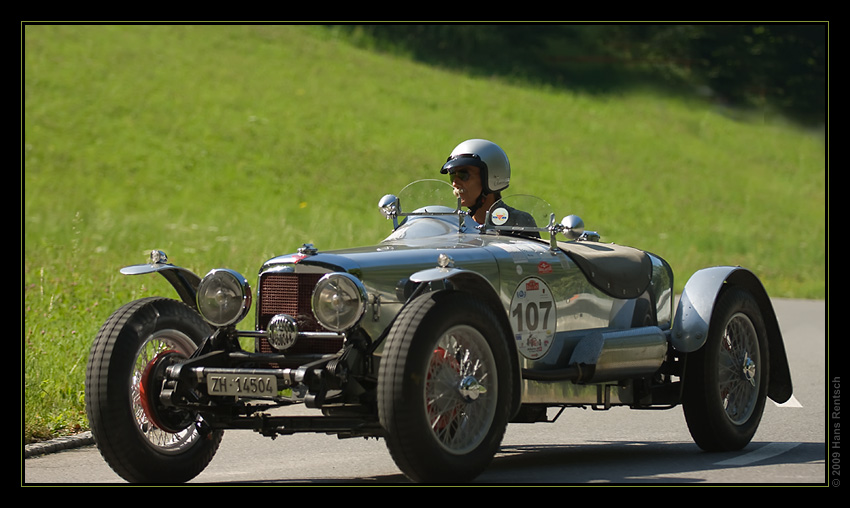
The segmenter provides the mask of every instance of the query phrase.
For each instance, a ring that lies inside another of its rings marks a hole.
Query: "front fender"
[[[154,250],[151,254],[151,260],[148,264],[133,265],[122,268],[119,272],[126,275],[134,275],[152,273],[159,273],[174,287],[182,301],[193,309],[197,310],[197,303],[196,299],[197,291],[201,278],[190,270],[168,263],[165,254]]]
[[[768,341],[770,369],[770,383],[768,395],[772,400],[781,403],[789,399],[792,393],[792,386],[789,368],[783,340],[776,316],[768,295],[759,279],[749,270],[739,267],[722,266],[704,269],[697,272],[688,280],[681,296],[675,315],[671,332],[671,342],[675,350],[686,353],[696,351],[704,345],[707,336],[712,314],[717,297],[725,284],[739,286],[749,291],[755,298],[761,310]]]

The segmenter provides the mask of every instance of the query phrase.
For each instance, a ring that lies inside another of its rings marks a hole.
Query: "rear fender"
[[[744,268],[723,266],[704,269],[697,272],[688,280],[681,296],[675,315],[671,332],[671,342],[675,350],[686,353],[696,351],[704,345],[707,335],[715,303],[720,292],[726,284],[744,288],[754,296],[761,310],[768,338],[770,369],[770,384],[767,395],[779,404],[791,398],[792,386],[786,352],[776,316],[768,295],[759,279],[750,271]]]
[[[152,273],[159,273],[174,287],[182,301],[193,309],[197,310],[197,304],[196,299],[197,291],[201,278],[190,270],[177,266],[168,263],[165,254],[160,251],[153,251],[151,254],[151,261],[146,264],[134,265],[125,267],[120,270],[121,273],[127,275],[134,275]]]

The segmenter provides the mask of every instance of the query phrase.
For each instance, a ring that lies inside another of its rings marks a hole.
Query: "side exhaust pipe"
[[[581,339],[573,351],[567,366],[561,369],[537,370],[523,369],[522,374],[523,379],[539,381],[569,381],[586,384],[611,381],[649,375],[659,369],[667,352],[667,337],[660,328],[654,326],[620,330],[594,332]]]

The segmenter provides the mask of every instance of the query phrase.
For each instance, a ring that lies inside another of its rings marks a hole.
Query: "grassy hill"
[[[510,82],[495,75],[471,76],[356,47],[332,31],[313,26],[26,26],[23,30],[22,180],[24,431],[27,440],[85,427],[83,380],[89,345],[99,326],[117,306],[144,295],[173,293],[160,276],[123,277],[117,268],[142,261],[151,248],[166,250],[172,262],[202,273],[215,266],[231,267],[254,279],[261,261],[310,241],[322,250],[375,242],[387,234],[389,225],[377,212],[377,199],[415,179],[438,177],[438,169],[456,143],[473,136],[491,139],[507,150],[514,172],[512,191],[540,195],[550,201],[559,217],[575,212],[606,241],[631,245],[661,254],[673,265],[679,290],[693,271],[714,264],[739,264],[754,269],[774,297],[824,298],[826,289],[826,182],[824,137],[773,118],[743,116],[715,105],[644,91],[597,94]]]

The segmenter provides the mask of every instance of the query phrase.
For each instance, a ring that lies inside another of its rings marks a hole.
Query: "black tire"
[[[156,354],[166,350],[173,350],[184,356],[191,354],[211,330],[195,311],[178,301],[162,298],[147,298],[132,302],[118,309],[101,327],[93,344],[88,362],[85,386],[87,415],[94,439],[104,459],[116,473],[129,482],[140,483],[182,483],[194,478],[210,463],[222,439],[223,431],[218,431],[202,436],[194,424],[195,417],[191,414],[185,429],[172,432],[163,431],[151,423],[142,408],[139,398],[139,386],[143,371]]]
[[[760,309],[752,295],[741,288],[729,287],[721,292],[712,315],[706,342],[701,349],[688,355],[683,384],[683,409],[692,438],[704,451],[732,451],[741,449],[751,441],[759,425],[764,409],[769,379],[769,363],[766,331]]]
[[[413,481],[429,483],[453,483],[466,482],[478,476],[488,465],[499,448],[508,422],[513,371],[505,333],[498,324],[498,319],[488,307],[468,294],[452,291],[444,291],[420,296],[402,311],[389,334],[379,373],[378,406],[380,421],[386,432],[386,442],[391,455],[402,472]]]

